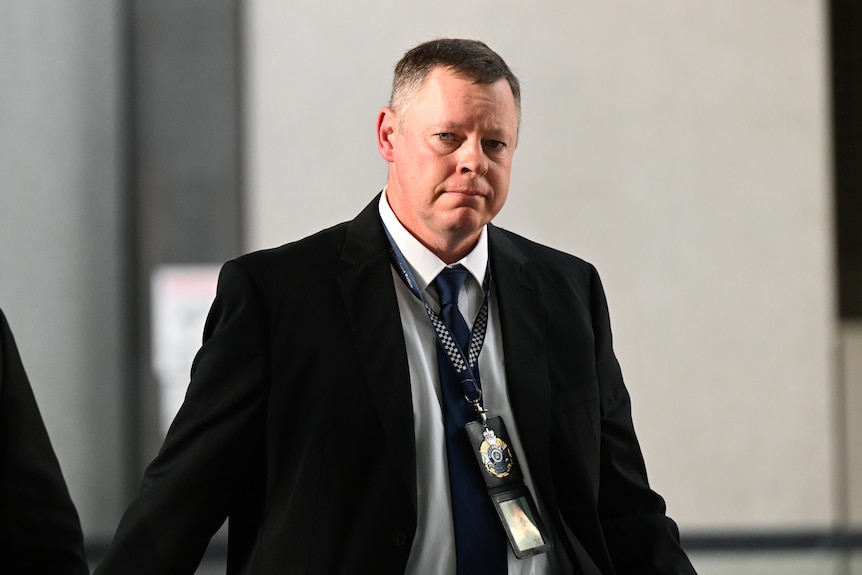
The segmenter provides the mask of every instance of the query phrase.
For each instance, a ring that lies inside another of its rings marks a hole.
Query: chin
[[[443,226],[451,236],[458,236],[467,237],[480,230],[485,225],[486,221],[474,214],[466,217],[461,217],[449,221],[447,226]]]

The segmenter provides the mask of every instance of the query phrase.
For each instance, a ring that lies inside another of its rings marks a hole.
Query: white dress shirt
[[[417,485],[418,525],[406,571],[406,575],[454,575],[456,571],[455,543],[448,475],[444,427],[435,334],[423,305],[404,283],[397,271],[392,270],[407,351],[412,394],[417,465]],[[501,416],[505,422],[513,449],[524,474],[525,483],[540,506],[520,444],[518,432],[511,409],[506,384],[499,312],[492,290],[485,344],[479,357],[479,361],[484,405],[490,416]],[[440,312],[436,290],[427,288],[446,264],[424,246],[401,225],[388,204],[384,191],[378,208],[383,222],[408,264],[422,296],[433,310]],[[482,285],[488,261],[487,229],[483,227],[477,247],[459,262],[470,272],[459,298],[459,308],[470,328],[484,301]],[[550,573],[547,553],[519,560],[508,547],[508,575],[545,575]]]

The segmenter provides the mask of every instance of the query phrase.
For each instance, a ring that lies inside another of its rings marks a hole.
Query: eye
[[[484,146],[492,150],[501,150],[506,147],[505,143],[495,140],[489,140],[484,142]]]
[[[435,134],[436,138],[442,141],[449,142],[454,141],[455,139],[455,135],[451,133],[437,133],[439,134]]]

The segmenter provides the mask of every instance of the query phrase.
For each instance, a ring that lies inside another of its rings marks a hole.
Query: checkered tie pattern
[[[472,407],[463,397],[461,381],[469,372],[456,373],[444,347],[452,343],[446,338],[438,338],[438,365],[443,402],[449,478],[455,533],[458,575],[505,575],[507,571],[506,536],[492,504],[464,428],[467,422],[475,418]],[[468,276],[467,270],[460,266],[444,269],[433,282],[439,297],[441,309],[439,316],[446,325],[462,351],[467,351],[470,340],[470,331],[458,308],[458,295]],[[479,386],[478,363],[472,368],[476,383]]]

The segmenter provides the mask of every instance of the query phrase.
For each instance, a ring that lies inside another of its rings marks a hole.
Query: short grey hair
[[[422,86],[430,72],[438,66],[449,69],[461,76],[480,84],[490,84],[505,78],[510,87],[514,98],[519,127],[521,116],[521,97],[519,81],[503,59],[483,42],[469,39],[446,39],[435,39],[421,44],[407,51],[395,67],[389,106],[397,115],[403,113],[407,107],[410,99]]]

